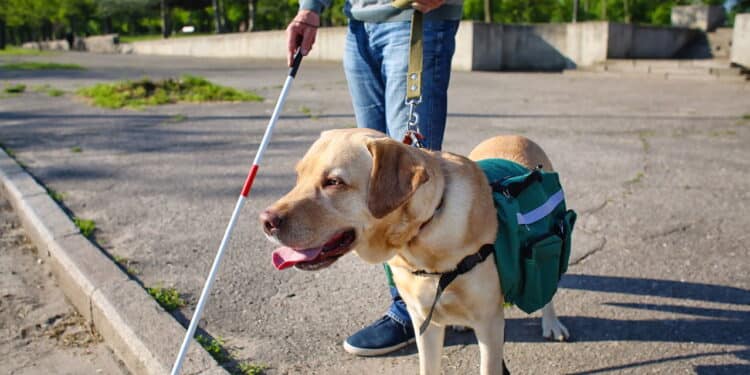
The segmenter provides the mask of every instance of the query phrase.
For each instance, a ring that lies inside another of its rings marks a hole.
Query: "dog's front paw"
[[[542,319],[542,334],[545,339],[556,341],[567,341],[570,336],[568,331],[566,327],[556,318],[554,319]]]

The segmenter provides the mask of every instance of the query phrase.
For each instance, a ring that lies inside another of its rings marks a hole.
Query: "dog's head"
[[[426,152],[402,144],[379,132],[363,129],[344,129],[323,132],[296,167],[297,181],[292,190],[265,210],[260,216],[261,225],[268,238],[282,246],[273,253],[274,263],[279,270],[294,265],[300,269],[315,270],[327,267],[352,249],[366,261],[374,263],[386,261],[395,255],[398,247],[403,245],[416,234],[421,223],[429,219],[440,198],[439,193],[443,186],[442,176],[434,178],[439,168]]]

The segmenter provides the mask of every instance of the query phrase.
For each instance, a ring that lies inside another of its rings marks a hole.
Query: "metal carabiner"
[[[416,110],[416,106],[421,103],[421,97],[418,98],[406,99],[405,103],[409,108],[407,119],[407,131],[404,139],[404,143],[412,145],[418,148],[422,148],[423,146],[421,142],[424,138],[419,131],[419,116]]]

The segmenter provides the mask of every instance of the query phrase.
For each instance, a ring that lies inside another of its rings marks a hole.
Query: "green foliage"
[[[33,88],[34,92],[41,93],[46,93],[50,96],[56,97],[64,95],[65,91],[51,87],[48,83],[43,85],[38,85]]]
[[[184,302],[175,288],[163,288],[160,286],[156,286],[147,288],[147,292],[167,311],[170,312],[180,307],[184,306]]]
[[[78,146],[75,146],[71,148],[71,152],[76,153],[80,153],[82,152],[82,148]]]
[[[6,46],[5,49],[0,50],[0,56],[30,56],[49,55],[54,54],[54,52],[46,51],[42,51],[34,49],[22,48],[15,46]]]
[[[239,90],[214,84],[201,77],[185,75],[178,79],[172,78],[156,81],[145,78],[137,81],[127,81],[99,84],[78,90],[78,94],[91,99],[95,105],[107,108],[138,107],[149,105],[159,105],[179,102],[244,101],[262,101],[263,98],[254,93]]]
[[[260,364],[244,363],[240,363],[237,367],[239,371],[239,374],[244,375],[262,375],[266,372],[264,371],[269,368],[267,365]]]
[[[65,92],[62,90],[54,88],[52,88],[47,91],[48,96],[57,97],[64,95]]]
[[[16,154],[14,150],[8,147],[1,143],[0,144],[0,149],[4,150],[7,155],[12,158],[16,158]]]
[[[676,5],[681,5],[694,3],[690,0],[666,0],[662,1],[644,0],[579,0],[578,21],[608,20],[612,21],[664,25],[670,25],[671,8]],[[494,0],[493,5],[493,21],[507,23],[567,22],[571,22],[574,0]],[[464,19],[484,20],[484,0],[466,0],[464,4]],[[723,3],[723,0],[703,0],[702,3],[707,4]]]
[[[85,237],[90,237],[94,232],[96,228],[96,223],[92,220],[75,217],[74,222],[75,225]]]
[[[169,123],[177,123],[185,121],[187,118],[187,116],[182,114],[178,114],[169,118],[166,122]]]
[[[5,85],[4,91],[5,93],[12,94],[19,94],[24,92],[26,88],[26,85],[22,84],[14,84],[6,86]]]
[[[2,68],[10,70],[81,70],[85,69],[81,66],[76,64],[65,64],[42,62],[17,62],[3,65]]]
[[[223,347],[225,343],[221,338],[212,339],[208,337],[201,335],[196,335],[195,337],[199,344],[220,364],[228,361],[232,358],[227,351]]]
[[[56,191],[52,189],[48,188],[47,189],[48,195],[54,200],[59,203],[62,203],[64,198],[64,194]]]
[[[26,89],[26,85],[22,84],[12,84],[14,85],[9,85],[4,87],[4,92],[10,94],[18,94],[23,93]]]

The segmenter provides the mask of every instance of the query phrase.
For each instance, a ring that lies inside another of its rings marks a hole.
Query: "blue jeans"
[[[410,32],[410,22],[366,23],[350,19],[343,64],[358,126],[378,130],[397,140],[402,140],[407,128],[406,123],[409,108],[404,104],[406,92],[406,75],[408,64]],[[422,102],[416,107],[419,118],[419,131],[425,136],[424,147],[439,151],[442,146],[447,110],[447,90],[449,85],[452,57],[455,50],[455,37],[458,27],[458,21],[438,21],[424,20],[424,40],[422,87]]]
[[[378,130],[397,140],[402,140],[407,129],[408,108],[405,103],[406,87],[406,76],[409,56],[410,22],[365,23],[350,18],[344,57],[344,68],[358,126]],[[419,132],[424,136],[424,147],[434,150],[441,150],[445,130],[447,109],[447,90],[449,85],[452,57],[455,50],[455,37],[459,21],[436,21],[424,20],[423,44],[422,101],[417,107]],[[410,325],[411,321],[405,305],[395,286],[391,285],[390,289],[393,301],[387,315],[403,325]]]

